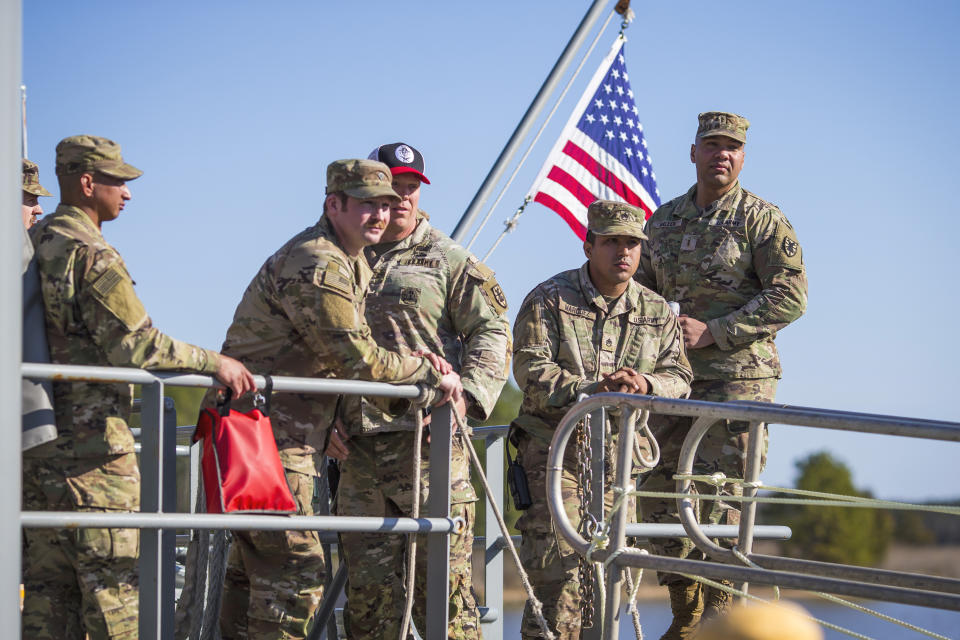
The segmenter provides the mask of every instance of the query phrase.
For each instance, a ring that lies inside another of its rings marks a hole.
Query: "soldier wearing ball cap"
[[[456,410],[480,422],[489,417],[508,374],[510,341],[505,298],[491,270],[430,223],[426,214],[419,207],[421,184],[428,184],[420,151],[402,142],[377,147],[369,156],[390,166],[393,187],[402,198],[391,205],[389,222],[380,243],[365,249],[373,274],[365,302],[367,319],[374,337],[383,346],[404,353],[427,349],[443,356],[461,376],[465,396]],[[328,454],[342,459],[336,513],[353,516],[409,516],[412,510],[411,459],[421,457],[421,504],[425,509],[430,483],[427,445],[415,452],[413,431],[417,423],[416,409],[399,416],[387,415],[366,399],[345,397],[342,420],[334,429]],[[398,636],[405,596],[404,538],[380,534],[342,533],[341,546],[349,571],[345,617],[348,635],[355,640]],[[470,639],[479,638],[479,616],[472,588],[471,562],[476,495],[470,483],[468,460],[458,437],[453,442],[451,466],[451,516],[465,519],[465,531],[451,537],[449,638]],[[414,613],[416,628],[424,629],[426,568],[426,539],[418,544]]]
[[[793,228],[780,210],[739,185],[749,120],[736,114],[721,112],[700,113],[696,137],[689,153],[698,179],[687,193],[662,205],[646,223],[638,281],[679,304],[684,340],[694,375],[691,398],[717,402],[741,400],[772,401],[782,371],[774,340],[776,333],[804,314],[807,296],[807,281],[800,247]],[[669,586],[674,620],[664,639],[688,638],[701,616],[717,615],[729,600],[724,590],[701,587],[696,581],[674,574],[659,574],[660,583]],[[719,472],[734,478],[743,478],[747,424],[737,422],[716,424],[701,441],[693,473],[710,475]],[[656,434],[661,447],[661,465],[645,479],[643,490],[672,492],[678,453],[692,420],[688,418],[658,416]],[[679,523],[675,500],[643,498],[640,503],[644,521]],[[701,505],[701,519],[706,522],[736,524],[740,512],[725,502],[716,501]],[[679,539],[653,542],[657,553],[681,557],[704,558],[689,541]],[[740,493],[739,487],[729,484],[722,493]]]
[[[379,162],[363,159],[336,160],[328,166],[324,212],[317,223],[294,236],[265,262],[244,292],[221,349],[259,372],[285,376],[356,379],[423,385],[425,402],[435,405],[458,399],[461,388],[457,373],[440,373],[427,359],[393,347],[383,348],[376,343],[362,313],[363,301],[371,273],[362,249],[380,240],[386,226],[390,206],[399,199],[391,185],[391,169]],[[235,531],[227,568],[220,622],[222,638],[304,638],[322,595],[326,570],[318,534],[314,531]],[[337,397],[280,393],[271,403],[271,420],[282,464],[301,514],[313,514],[314,487],[337,402]],[[379,399],[376,406],[386,413],[399,409],[387,399]],[[214,405],[214,393],[208,393],[204,404]]]
[[[39,169],[36,163],[24,158],[22,162],[22,214],[24,226],[28,229],[36,223],[38,217],[43,214],[43,210],[39,203],[39,197],[53,195],[39,183]]]
[[[133,367],[155,370],[190,370],[214,375],[238,396],[254,389],[253,375],[235,359],[169,337],[154,327],[135,290],[123,259],[101,234],[102,223],[115,219],[131,196],[125,182],[143,174],[123,161],[118,144],[97,136],[82,135],[66,138],[57,145],[56,170],[62,200],[54,212],[42,218],[30,231],[43,300],[46,335],[52,363],[63,364]],[[138,637],[138,529],[83,529],[79,530],[25,529],[23,638],[61,638],[66,635],[133,639]],[[23,505],[28,510],[110,512],[139,510],[140,480],[132,434],[127,424],[132,408],[132,384],[55,382],[53,389],[57,438],[23,452]]]
[[[543,614],[560,639],[579,639],[582,622],[580,588],[582,576],[578,554],[554,531],[546,501],[546,468],[548,448],[557,424],[581,395],[613,391],[677,398],[686,396],[692,376],[683,348],[679,325],[664,299],[632,279],[640,263],[644,221],[643,210],[621,202],[597,201],[588,207],[588,230],[583,249],[588,261],[578,269],[563,272],[537,286],[523,301],[514,326],[514,375],[524,395],[520,414],[511,426],[519,460],[527,473],[533,504],[515,524],[522,534],[520,557],[544,606]],[[580,527],[576,449],[569,446],[562,465],[561,491],[568,516],[575,527]],[[521,626],[523,638],[543,638],[534,615],[528,604]],[[615,437],[606,441],[607,460],[614,460]],[[615,470],[611,464],[605,486],[612,487]],[[617,422],[614,418],[609,426],[615,434]],[[612,505],[612,490],[604,498]]]

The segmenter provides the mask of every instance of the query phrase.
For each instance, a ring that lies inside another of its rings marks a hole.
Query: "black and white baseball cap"
[[[430,184],[429,180],[424,174],[424,162],[422,154],[410,145],[402,142],[398,142],[377,147],[371,152],[367,159],[380,161],[390,167],[392,174],[412,173],[417,175],[423,183]]]

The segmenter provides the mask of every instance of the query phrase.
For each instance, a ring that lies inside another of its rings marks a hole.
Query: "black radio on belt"
[[[507,479],[509,488],[514,505],[517,510],[523,511],[529,509],[532,504],[532,500],[527,477],[524,468],[510,456],[510,439],[509,432],[505,444],[508,465],[507,474]]]

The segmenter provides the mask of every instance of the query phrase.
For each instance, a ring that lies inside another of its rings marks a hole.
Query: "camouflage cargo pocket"
[[[132,559],[136,560],[139,556],[139,529],[111,529],[79,528],[76,533],[77,549],[78,554],[83,554],[88,558],[113,561],[114,560]]]

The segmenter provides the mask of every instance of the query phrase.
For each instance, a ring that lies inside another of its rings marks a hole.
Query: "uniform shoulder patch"
[[[146,311],[135,293],[132,281],[121,263],[115,262],[90,285],[92,297],[98,301],[98,305],[105,309],[122,323],[127,330],[132,331],[138,329],[148,318]]]
[[[119,284],[123,281],[125,274],[122,268],[119,264],[114,264],[105,271],[100,277],[96,279],[92,285],[93,290],[102,297],[106,297]]]
[[[502,289],[495,279],[491,277],[483,283],[482,288],[485,297],[490,305],[498,314],[502,315],[508,310],[508,305],[506,297]]]
[[[776,232],[770,246],[770,256],[767,263],[771,266],[784,267],[799,270],[803,268],[802,255],[802,250],[797,240],[793,228],[785,220],[777,224]]]
[[[314,275],[314,284],[319,288],[333,291],[348,298],[352,298],[354,293],[353,282],[347,273],[345,273],[346,269],[335,261],[331,261],[321,265],[317,265]]]
[[[788,237],[784,237],[782,241],[782,249],[784,254],[788,257],[794,257],[797,253],[799,249],[798,243]]]

